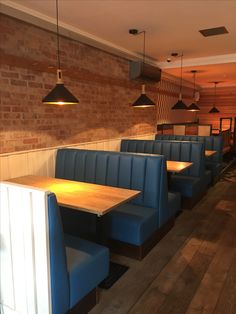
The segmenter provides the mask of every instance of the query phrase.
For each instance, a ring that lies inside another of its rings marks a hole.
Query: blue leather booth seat
[[[52,314],[65,314],[71,309],[99,284],[108,274],[109,270],[109,252],[107,248],[92,242],[66,235],[64,236],[61,220],[60,213],[55,195],[51,193],[48,197],[48,211],[49,233],[50,255],[51,297],[52,295]]]
[[[114,209],[108,215],[109,219],[109,234],[111,239],[137,246],[141,245],[155,232],[176,215],[174,211],[179,210],[180,204],[177,197],[176,206],[168,207],[168,196],[167,181],[166,162],[164,156],[141,156],[116,152],[97,151],[73,149],[61,149],[57,151],[56,166],[56,177],[66,179],[75,180],[117,187],[139,190],[142,191],[141,195],[129,202]],[[81,218],[77,220],[78,229],[84,230],[86,226],[90,226],[94,215],[76,212],[76,216]],[[71,216],[71,220],[67,223],[72,225],[75,220],[75,216]]]
[[[176,141],[150,140],[121,140],[121,151],[126,152],[146,153],[153,154],[158,154],[165,155],[167,160],[194,162],[192,166],[183,172],[179,174],[172,174],[171,179],[170,189],[174,191],[180,192],[183,197],[188,198],[192,200],[191,208],[205,191],[207,187],[210,182],[210,172],[205,170],[204,145],[202,142]]]
[[[188,141],[200,141],[204,143],[206,151],[207,150],[213,150],[217,151],[217,153],[210,157],[206,157],[206,168],[210,170],[212,175],[212,181],[215,182],[218,180],[222,167],[223,145],[223,140],[222,136],[208,136],[178,135],[161,135],[157,134],[155,138],[157,140],[167,140]]]

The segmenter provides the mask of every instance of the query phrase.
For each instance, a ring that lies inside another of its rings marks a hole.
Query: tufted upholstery
[[[204,191],[210,182],[210,178],[209,173],[205,171],[204,144],[203,142],[199,142],[162,140],[125,140],[125,139],[121,141],[121,151],[128,152],[144,153],[155,154],[160,154],[165,155],[167,160],[184,161],[193,162],[193,166],[183,172],[179,174],[172,175],[170,187],[172,191],[180,192],[183,197],[192,199],[193,200],[197,200]],[[172,203],[170,197],[168,201],[173,204],[173,200]]]
[[[191,176],[198,177],[202,175],[204,171],[204,154],[203,156],[204,145],[200,143],[196,142],[188,142],[174,141],[176,142],[165,140],[166,141],[150,140],[121,140],[121,152],[134,152],[141,153],[158,154],[165,155],[166,159],[168,160],[193,162],[194,165],[181,174]]]
[[[143,156],[114,152],[99,151],[72,149],[60,149],[57,154],[56,163],[56,177],[66,179],[75,180],[111,186],[138,190],[142,191],[141,195],[127,204],[122,205],[111,211],[109,215],[110,227],[110,236],[114,239],[130,243],[135,245],[139,245],[145,241],[153,232],[174,216],[168,206],[167,179],[165,156]],[[76,212],[76,216],[80,218],[77,222],[78,228],[84,229],[83,225],[90,225],[93,219],[92,215]],[[68,223],[75,221],[75,216],[73,216]]]
[[[48,216],[49,234],[50,256],[51,296],[52,294],[52,314],[64,314],[83,298],[87,294],[91,291],[108,275],[109,267],[109,252],[107,248],[94,243],[70,236],[64,236],[62,227],[60,214],[56,198],[54,194],[50,194],[48,197]]]
[[[223,140],[222,136],[192,136],[170,135],[156,135],[156,140],[168,140],[189,141],[200,141],[204,143],[206,151],[207,150],[215,150],[218,152],[217,153],[210,157],[206,158],[206,168],[210,170],[212,172],[213,180],[214,181],[216,180],[220,173],[222,165],[223,147]]]
[[[219,163],[223,162],[222,161],[222,157],[223,141],[222,136],[205,136],[189,135],[191,136],[183,135],[158,135],[158,133],[155,137],[156,140],[168,140],[187,141],[197,141],[204,142],[206,151],[207,150],[215,150],[218,152],[208,160]]]
[[[142,194],[131,202],[137,205],[149,207],[158,209],[165,208],[167,204],[167,179],[165,169],[165,160],[163,156],[161,157],[156,156],[144,158],[140,156],[130,155],[112,152],[72,149],[60,149],[57,154],[56,165],[56,177],[66,179],[105,185],[130,189],[141,190]]]

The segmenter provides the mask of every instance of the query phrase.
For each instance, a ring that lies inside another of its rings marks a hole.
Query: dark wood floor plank
[[[207,194],[192,211],[187,211],[179,216],[174,227],[154,248],[142,261],[132,260],[121,256],[113,255],[112,259],[121,263],[126,264],[131,268],[108,290],[101,290],[101,296],[99,304],[89,313],[94,314],[138,314],[161,313],[165,314],[172,313],[206,313],[206,309],[212,309],[204,299],[204,283],[211,287],[214,281],[214,273],[221,272],[217,279],[219,289],[214,290],[216,296],[219,292],[221,284],[221,296],[216,306],[220,310],[222,309],[224,290],[228,291],[235,283],[235,269],[230,268],[231,275],[226,276],[233,253],[228,253],[227,247],[235,248],[232,239],[233,225],[232,218],[236,218],[236,212],[228,205],[234,203],[236,195],[236,184],[221,182],[210,188]],[[234,298],[232,297],[231,304],[234,309]],[[217,297],[212,297],[215,306]],[[231,231],[226,232],[228,224]],[[224,262],[224,267],[220,262],[221,258]],[[222,204],[222,200],[227,201]]]
[[[188,309],[187,314],[198,313],[213,313],[215,307],[221,291],[229,269],[233,261],[233,258],[236,252],[236,239],[235,235],[236,225],[235,221],[229,219],[229,223],[225,226],[223,235],[220,241],[218,250],[203,278],[201,283]]]
[[[215,308],[213,313],[216,314],[224,313],[229,314],[236,314],[236,254],[235,254],[229,270],[228,270],[226,278],[219,297]],[[228,236],[229,234],[228,242],[226,248],[229,251],[235,252],[236,243],[236,238],[235,234],[236,228],[236,184],[231,184],[229,187],[229,193],[227,193],[226,199],[219,207],[218,205],[218,210],[222,210],[226,212],[231,218],[230,222],[231,224],[231,233],[228,227]]]
[[[170,294],[169,294],[160,308],[156,313],[165,314],[173,313],[178,314],[186,313],[185,312],[193,296],[201,281],[204,274],[208,267],[211,260],[211,256],[196,252],[190,263],[180,275],[173,288]]]
[[[130,313],[134,314],[139,313],[153,313],[157,311],[159,307],[155,303],[153,296],[156,291],[157,299],[161,293],[168,295],[175,286],[178,285],[178,280],[182,281],[180,277],[191,265],[192,261],[195,257],[196,253],[209,256],[209,264],[211,260],[211,257],[215,254],[220,237],[221,232],[218,231],[222,229],[220,228],[225,224],[228,217],[216,216],[211,213],[211,219],[206,220],[193,231],[189,240],[182,249],[180,249],[174,257],[170,261],[156,278],[134,307]],[[195,290],[195,284],[191,295],[189,290],[189,303],[191,300],[191,296],[194,295]],[[168,297],[166,295],[166,302],[171,303]],[[187,300],[185,297],[186,308],[188,306]],[[196,282],[198,282],[198,277],[196,277]],[[166,313],[170,310],[165,309]],[[180,294],[179,298],[183,299]],[[162,304],[158,301],[158,305]],[[151,301],[153,305],[151,308]],[[164,302],[163,298],[160,299]]]
[[[112,288],[107,291],[102,291],[102,292],[99,304],[94,309],[91,313],[96,314],[100,313],[107,314],[123,314],[128,312],[129,310],[139,299],[152,282],[169,261],[184,244],[186,240],[197,226],[199,220],[203,219],[202,215],[198,213],[185,212],[178,218],[181,221],[182,227],[175,226],[153,249],[142,261],[134,264],[130,268],[125,274]]]
[[[215,308],[213,312],[215,314],[223,314],[221,313],[228,314],[235,314],[236,312],[236,255],[235,255],[230,269],[228,273],[223,287],[217,303]]]

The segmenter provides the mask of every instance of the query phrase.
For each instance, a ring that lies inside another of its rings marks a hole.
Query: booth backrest
[[[166,208],[168,203],[166,161],[164,156],[143,156],[114,152],[88,150],[72,149],[59,149],[57,153],[56,162],[56,172],[55,177],[60,178],[98,184],[111,186],[138,190],[142,191],[141,195],[132,201],[133,204],[159,209]]]
[[[199,141],[204,143],[205,145],[205,149],[208,150],[216,150],[217,152],[216,154],[209,158],[209,160],[214,162],[221,163],[222,161],[223,141],[223,140],[222,136],[201,136],[193,135],[195,136],[188,135],[190,136],[174,135],[161,135],[157,134],[155,137],[156,140],[168,140],[187,141]]]
[[[50,256],[50,267],[51,285],[52,307],[52,314],[61,314],[66,313],[70,307],[70,298],[69,277],[67,269],[66,252],[64,240],[64,235],[61,220],[60,214],[56,198],[54,194],[49,194],[48,199],[48,226],[49,234]]]
[[[125,139],[121,141],[121,151],[124,152],[149,153],[150,154],[160,154],[165,156],[167,160],[193,162],[193,166],[192,166],[181,174],[199,177],[203,174],[205,166],[204,159],[204,144],[199,142],[179,141],[173,141],[151,140],[127,140]]]

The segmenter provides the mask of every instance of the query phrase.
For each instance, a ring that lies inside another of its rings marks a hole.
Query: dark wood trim
[[[112,252],[136,259],[141,260],[145,257],[158,242],[167,234],[170,229],[174,226],[175,218],[172,218],[166,222],[161,228],[157,230],[140,246],[138,246],[119,241],[112,239],[110,239],[109,246]]]
[[[181,122],[178,122],[174,123],[169,123],[161,124],[157,124],[157,132],[162,132],[166,130],[173,130],[174,125],[185,125],[187,127],[191,127],[206,126],[210,126],[211,130],[210,131],[210,135],[212,132],[212,125],[210,124],[195,122],[185,122],[179,123]],[[188,134],[184,134],[187,136],[192,135]],[[198,134],[192,134],[196,136]]]
[[[70,310],[66,313],[69,314],[87,314],[97,303],[97,287],[90,292],[81,300]]]

